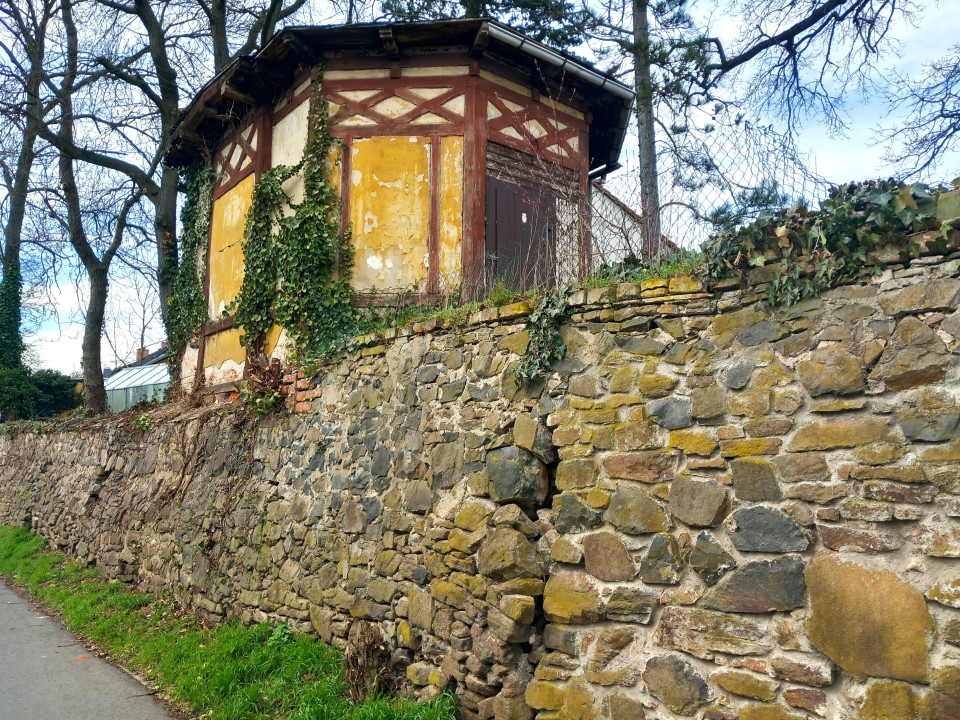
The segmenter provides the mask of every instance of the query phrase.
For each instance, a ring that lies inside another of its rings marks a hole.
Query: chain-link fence
[[[788,138],[768,127],[742,118],[735,118],[681,134],[660,143],[658,161],[661,239],[655,245],[641,243],[640,196],[639,171],[634,150],[627,145],[624,150],[625,167],[606,181],[602,191],[615,198],[636,216],[631,218],[627,212],[594,215],[595,257],[616,260],[632,255],[647,262],[655,255],[669,254],[676,249],[696,250],[719,227],[749,222],[761,209],[783,207],[801,203],[813,207],[826,196],[828,185],[817,173],[809,158],[805,157]],[[628,145],[636,136],[631,133],[627,139]]]

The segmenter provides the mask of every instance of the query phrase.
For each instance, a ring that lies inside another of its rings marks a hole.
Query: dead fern
[[[357,620],[352,623],[348,635],[348,640],[344,652],[345,679],[348,695],[352,701],[359,704],[372,695],[387,695],[395,693],[399,682],[391,664],[391,652],[376,624]]]

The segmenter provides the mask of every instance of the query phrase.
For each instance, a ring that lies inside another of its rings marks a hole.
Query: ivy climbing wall
[[[687,277],[578,292],[562,334],[568,351],[539,385],[521,389],[512,373],[528,343],[525,303],[480,311],[466,327],[445,329],[422,323],[373,337],[355,354],[328,362],[314,381],[291,372],[284,379],[297,413],[246,420],[229,407],[159,409],[146,432],[124,420],[80,422],[41,434],[28,429],[0,437],[0,523],[25,524],[110,577],[169,592],[214,619],[283,620],[342,646],[353,622],[374,622],[388,639],[407,691],[424,697],[455,688],[467,718],[546,720],[901,718],[953,719],[960,703],[960,376],[960,255],[937,255],[902,264],[892,258],[873,280],[837,288],[788,308],[768,309],[761,303],[778,267],[758,267],[709,291]]]

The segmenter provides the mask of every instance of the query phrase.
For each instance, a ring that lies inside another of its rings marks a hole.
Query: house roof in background
[[[481,18],[440,21],[359,24],[351,25],[289,27],[282,30],[255,54],[235,59],[201,90],[182,114],[174,130],[171,147],[166,159],[170,164],[184,166],[211,152],[225,132],[248,111],[260,104],[273,104],[294,79],[300,69],[315,65],[328,54],[364,51],[383,57],[384,61],[433,47],[444,47],[503,62],[576,92],[591,113],[590,133],[591,169],[614,163],[618,159],[628,124],[633,97],[632,89],[580,59],[542,44],[496,21]]]
[[[127,367],[119,370],[105,380],[104,389],[107,391],[146,386],[168,383],[170,379],[168,370],[165,364]]]

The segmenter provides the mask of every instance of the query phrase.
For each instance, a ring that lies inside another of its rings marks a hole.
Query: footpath
[[[75,636],[53,619],[41,613],[0,581],[0,720],[172,720],[173,716],[138,681],[97,656],[78,642]]]

